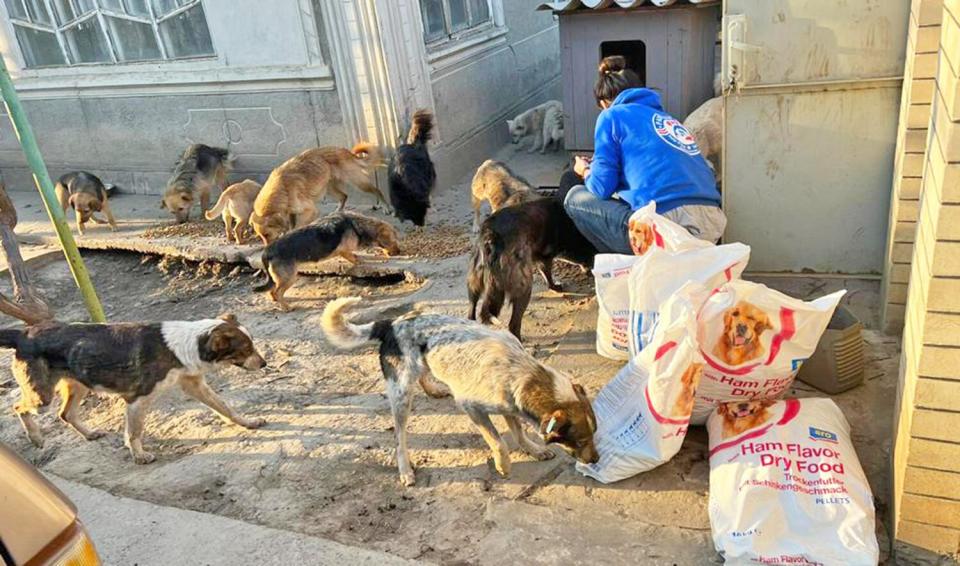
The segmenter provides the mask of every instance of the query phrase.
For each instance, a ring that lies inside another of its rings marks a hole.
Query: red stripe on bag
[[[726,367],[718,363],[710,357],[707,353],[700,349],[700,352],[707,364],[713,368],[728,375],[745,375],[753,371],[753,370],[761,365],[760,363],[753,364],[738,368],[732,368]]]
[[[655,245],[660,248],[664,248],[665,246],[664,240],[662,236],[658,231],[655,223],[651,223],[651,227],[655,238]]]
[[[660,346],[656,352],[654,361],[658,361],[668,352],[673,348],[677,346],[677,342],[671,341]]]
[[[800,409],[800,402],[796,399],[789,399],[784,401],[785,405],[784,412],[780,419],[776,423],[772,423],[733,440],[720,444],[709,450],[709,457],[722,450],[736,446],[748,440],[754,439],[764,435],[768,430],[774,426],[782,426],[788,423],[798,416]]]
[[[771,348],[769,357],[764,365],[771,365],[778,354],[784,341],[788,341],[795,335],[796,329],[793,309],[781,308],[780,313],[780,319],[781,329],[779,333],[773,337],[771,344]]]
[[[645,387],[644,391],[647,404],[649,410],[654,419],[660,424],[677,425],[686,425],[689,423],[690,417],[682,419],[673,419],[662,416],[656,411],[652,404],[649,394],[649,389]]]

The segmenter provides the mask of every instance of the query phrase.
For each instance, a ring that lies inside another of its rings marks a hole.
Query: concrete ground
[[[412,562],[388,554],[348,546],[320,538],[260,526],[215,515],[153,504],[129,498],[118,497],[101,490],[53,476],[47,477],[77,505],[79,515],[94,542],[102,563],[108,565],[165,566],[172,564],[193,565],[238,564],[255,564],[265,566],[285,566],[297,564],[340,566],[345,565],[404,565]]]
[[[271,368],[260,375],[231,369],[211,382],[241,411],[266,416],[268,426],[253,433],[222,425],[205,410],[175,395],[159,404],[146,429],[159,460],[149,466],[133,466],[116,432],[98,442],[83,443],[47,419],[48,443],[41,451],[30,447],[12,417],[0,417],[0,438],[45,471],[117,495],[181,508],[427,562],[469,564],[590,562],[599,563],[702,564],[719,561],[710,538],[705,430],[692,428],[679,455],[662,467],[608,486],[580,476],[565,456],[539,463],[515,453],[514,474],[506,480],[493,473],[487,448],[450,401],[416,398],[410,438],[418,484],[406,490],[397,484],[392,449],[392,425],[375,356],[369,351],[345,354],[332,351],[315,327],[317,310],[337,295],[362,294],[369,300],[407,295],[408,302],[428,311],[462,315],[466,310],[464,279],[469,238],[469,179],[453,187],[440,187],[425,229],[400,226],[407,255],[385,261],[367,258],[374,271],[405,273],[403,281],[384,284],[336,263],[318,271],[353,276],[306,278],[289,293],[299,310],[280,314],[271,302],[249,291],[248,273],[193,263],[175,267],[173,260],[139,262],[128,255],[88,254],[88,263],[109,318],[116,320],[156,320],[210,316],[229,308],[251,329]],[[539,359],[570,374],[593,396],[622,366],[594,354],[596,308],[591,279],[572,269],[560,272],[567,294],[547,292],[539,281],[525,320],[526,347]],[[834,398],[852,423],[854,441],[878,502],[878,534],[885,545],[885,511],[898,352],[897,341],[868,330],[866,384]],[[112,205],[122,228],[116,235],[97,225],[79,240],[81,247],[167,254],[197,261],[211,259],[245,264],[256,247],[225,245],[216,223],[191,223],[185,231],[150,226],[168,222],[155,197],[118,196]],[[868,325],[875,323],[878,282],[832,278],[765,276],[763,282],[808,300],[842,286],[853,289],[845,303]],[[81,320],[85,317],[62,261],[37,268],[37,279],[63,320]],[[554,185],[565,160],[562,155],[532,156],[506,148],[498,156],[537,185]],[[11,193],[22,219],[17,231],[25,242],[50,243],[54,237],[33,193]],[[89,399],[83,415],[91,424],[117,432],[122,420],[122,406],[113,399]],[[17,394],[9,372],[0,368],[0,415],[7,414]],[[824,395],[798,381],[789,394],[804,397]],[[349,204],[368,211],[369,202],[351,193]],[[187,548],[204,543],[192,538],[181,541]]]

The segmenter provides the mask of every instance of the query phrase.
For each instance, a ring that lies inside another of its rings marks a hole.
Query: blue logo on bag
[[[805,360],[806,359],[794,359],[791,363],[791,368],[793,372],[796,372],[801,366]]]
[[[811,440],[829,442],[834,444],[838,443],[838,437],[835,433],[814,427],[810,426],[809,429],[809,435]]]
[[[655,130],[659,137],[669,145],[689,155],[700,155],[700,150],[693,135],[685,128],[681,122],[672,117],[660,114],[653,114],[653,125]]]

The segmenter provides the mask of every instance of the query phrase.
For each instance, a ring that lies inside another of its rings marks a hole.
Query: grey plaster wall
[[[560,76],[560,53],[557,23],[552,13],[535,11],[532,4],[504,0],[504,22],[508,30],[505,44],[448,67],[442,61],[434,63],[431,78],[441,146],[435,153],[438,166],[438,189],[443,189],[474,169],[510,140],[505,120],[530,107],[550,99],[559,99],[561,95]]]
[[[83,169],[99,174],[104,181],[119,185],[125,193],[160,194],[177,158],[186,146],[193,142],[230,148],[238,157],[231,180],[249,177],[263,181],[275,166],[304,149],[321,145],[343,145],[349,143],[343,122],[336,91],[306,91],[87,98],[32,99],[23,101],[53,179],[68,171]],[[9,121],[4,115],[0,120],[0,173],[10,190],[33,190],[32,179]]]

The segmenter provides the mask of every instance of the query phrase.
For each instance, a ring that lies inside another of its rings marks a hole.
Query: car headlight
[[[92,541],[81,523],[77,521],[60,537],[51,544],[54,548],[47,547],[51,555],[51,559],[43,563],[52,566],[100,566],[100,561]]]

